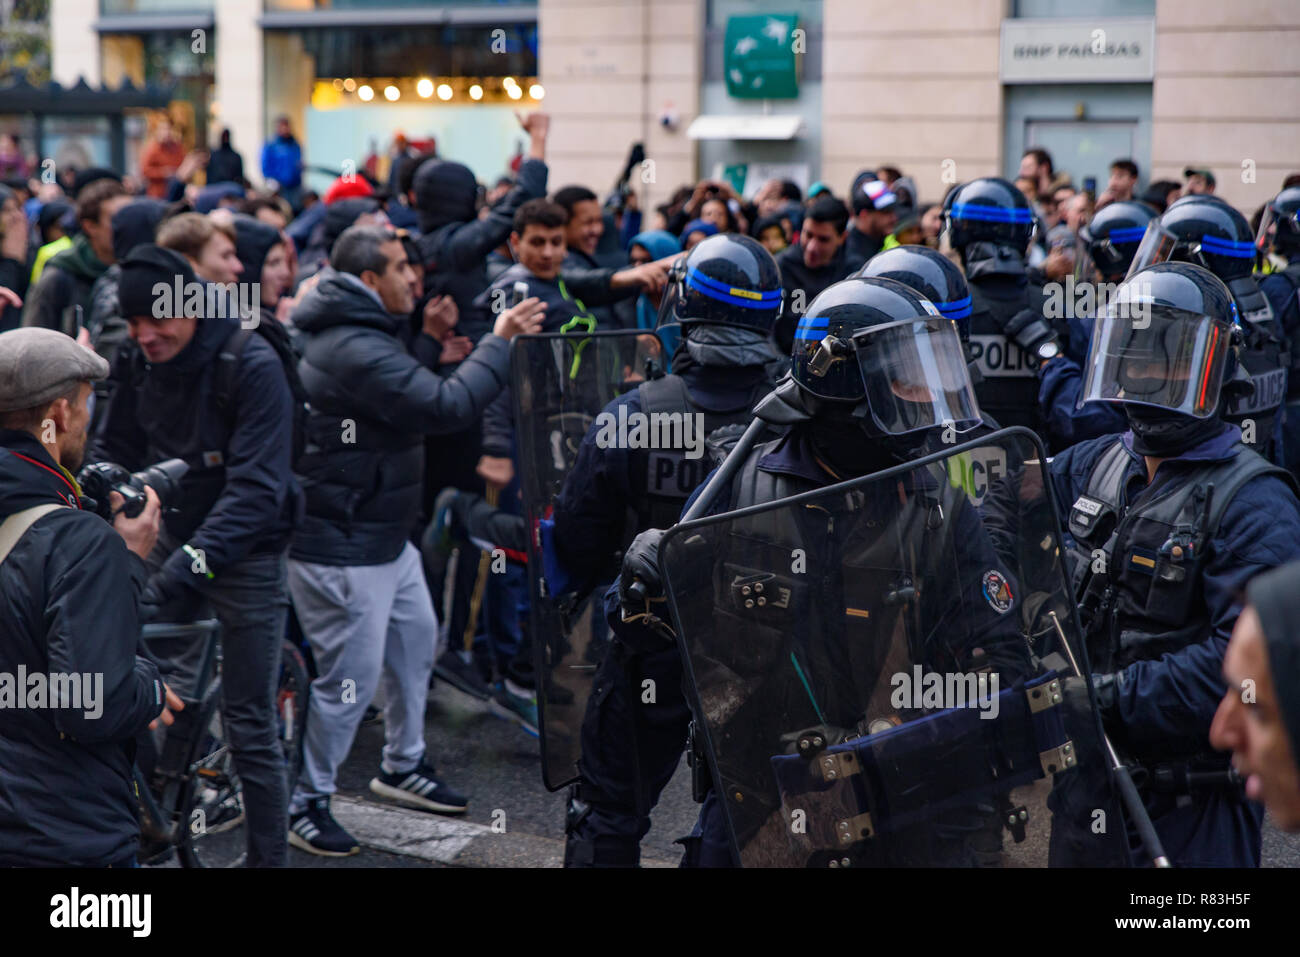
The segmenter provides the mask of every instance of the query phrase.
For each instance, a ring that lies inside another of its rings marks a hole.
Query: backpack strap
[[[68,506],[57,504],[45,504],[26,509],[9,515],[0,525],[0,565],[4,562],[12,550],[31,527],[41,518],[54,511]]]

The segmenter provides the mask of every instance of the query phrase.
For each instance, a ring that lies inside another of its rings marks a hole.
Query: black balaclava
[[[1217,414],[1201,419],[1157,407],[1129,404],[1124,407],[1133,437],[1133,450],[1140,454],[1153,457],[1168,458],[1186,452],[1223,431],[1224,422]]]
[[[815,452],[842,480],[875,473],[899,465],[908,458],[903,445],[888,438],[869,433],[870,412],[865,401],[855,406],[836,402],[823,402],[805,426]]]
[[[1025,276],[1026,266],[1023,251],[1019,251],[1010,245],[988,242],[973,242],[961,249],[961,256],[968,280],[994,275]]]

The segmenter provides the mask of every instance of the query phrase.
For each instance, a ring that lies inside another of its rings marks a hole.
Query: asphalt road
[[[467,814],[451,818],[403,808],[371,794],[367,785],[376,772],[383,741],[382,726],[363,727],[341,772],[334,813],[363,842],[363,853],[347,859],[319,858],[291,848],[289,865],[303,867],[416,867],[420,866],[557,867],[563,864],[565,794],[546,792],[541,779],[537,741],[517,726],[495,715],[487,705],[440,682],[431,694],[426,725],[429,756],[444,778],[471,798]],[[690,798],[689,773],[683,761],[652,816],[653,826],[643,845],[643,866],[675,866],[681,855],[673,840],[689,832],[698,808]],[[1264,867],[1300,867],[1300,835],[1284,835],[1266,823],[1264,842]],[[1028,845],[1046,841],[1045,817],[1034,814]],[[1008,864],[1024,866],[1024,853],[1008,843]]]

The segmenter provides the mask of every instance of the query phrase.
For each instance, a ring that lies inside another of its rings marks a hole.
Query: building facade
[[[1109,162],[1125,156],[1138,163],[1141,185],[1157,179],[1182,180],[1185,166],[1212,169],[1222,196],[1247,211],[1261,204],[1300,163],[1300,5],[1292,0],[815,0],[291,0],[52,0],[51,37],[53,78],[63,83],[171,85],[176,113],[202,143],[225,127],[250,161],[280,115],[288,115],[313,165],[331,171],[385,149],[397,129],[413,140],[433,139],[443,154],[468,162],[485,182],[501,173],[520,146],[512,111],[543,106],[554,118],[550,152],[553,185],[583,181],[603,191],[618,179],[632,143],[645,143],[647,160],[631,181],[646,206],[701,176],[722,175],[747,192],[771,174],[826,184],[843,195],[856,171],[889,163],[914,177],[923,201],[938,201],[952,183],[987,174],[1014,175],[1024,148],[1044,145],[1078,186],[1091,177],[1104,189]]]

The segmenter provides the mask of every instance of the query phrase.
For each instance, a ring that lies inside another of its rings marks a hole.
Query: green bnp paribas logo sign
[[[797,97],[799,57],[804,51],[804,31],[798,28],[798,14],[731,16],[726,26],[724,68],[728,94],[733,97],[755,99],[788,99]]]

